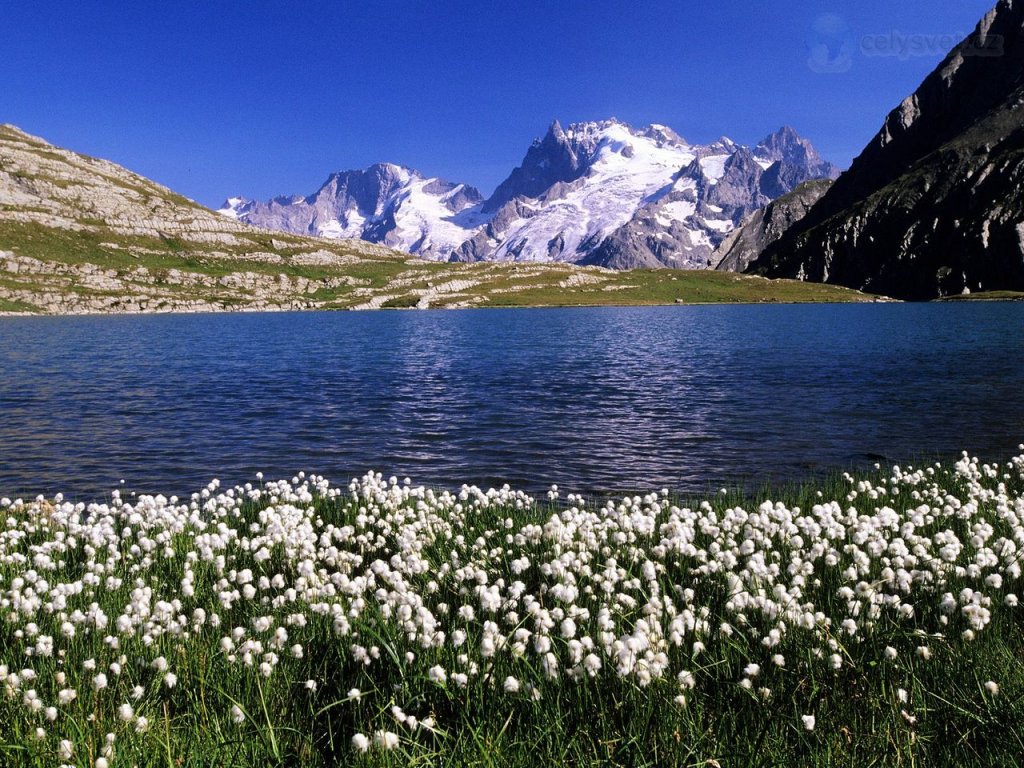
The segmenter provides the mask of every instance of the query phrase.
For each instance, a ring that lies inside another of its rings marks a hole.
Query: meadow
[[[0,683],[0,762],[22,766],[532,765],[717,766],[780,765],[1017,765],[1024,755],[1024,624],[1019,616],[1024,525],[1024,444],[1010,461],[987,464],[965,454],[954,463],[886,467],[759,493],[756,497],[725,489],[702,500],[677,499],[665,490],[613,500],[588,500],[554,487],[539,499],[508,488],[440,491],[372,473],[341,487],[306,475],[227,488],[214,481],[188,498],[112,494],[106,503],[84,504],[55,499],[0,499]]]

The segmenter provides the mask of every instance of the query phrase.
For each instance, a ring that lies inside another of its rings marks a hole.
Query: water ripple
[[[696,492],[727,483],[803,477],[810,473],[877,460],[948,454],[963,449],[1000,458],[1024,438],[1024,304],[723,307],[490,311],[0,319],[0,488],[4,495],[64,492],[78,498],[101,498],[122,479],[137,491],[191,492],[215,475],[227,483],[249,480],[258,469],[274,477],[314,470],[340,482],[372,468],[436,485],[509,483],[538,491],[551,483],[590,493],[669,487]]]

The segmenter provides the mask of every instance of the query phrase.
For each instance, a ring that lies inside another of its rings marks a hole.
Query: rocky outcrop
[[[778,240],[795,224],[802,219],[816,202],[823,196],[833,183],[831,179],[819,179],[806,182],[747,217],[742,224],[725,239],[711,258],[712,265],[716,270],[742,272],[770,245]]]
[[[245,247],[248,228],[236,222],[231,222],[153,182],[107,161],[91,158],[53,146],[10,125],[2,125],[0,129],[0,222],[58,228],[70,232],[106,232],[114,236],[178,240],[203,246]]]
[[[1001,0],[966,41],[954,49],[918,90],[889,114],[877,136],[807,215],[760,255],[749,269],[760,274],[833,283],[905,299],[927,299],[970,292],[1024,288],[1024,1]]]
[[[192,272],[174,268],[152,269],[142,266],[117,269],[89,263],[70,263],[19,256],[13,253],[0,253],[0,275],[7,277],[0,285],[0,299],[47,314],[109,314],[157,312],[269,311],[315,309],[325,304],[314,295],[321,292],[369,285],[369,280],[342,275],[314,279],[282,273],[272,274],[251,271],[231,272],[220,275]]]

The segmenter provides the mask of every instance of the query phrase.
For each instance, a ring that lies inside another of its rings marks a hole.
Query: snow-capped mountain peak
[[[807,179],[836,172],[792,128],[782,128],[751,149],[725,137],[706,145],[691,145],[668,126],[654,124],[638,129],[615,119],[562,124],[555,119],[545,134],[532,142],[522,161],[486,200],[472,187],[427,177],[410,168],[381,162],[364,170],[334,173],[314,195],[256,203],[240,197],[228,199],[220,213],[264,227],[331,237],[355,237],[396,247],[427,258],[461,260],[571,261],[623,266],[705,267],[713,250],[744,216]]]
[[[428,178],[414,169],[390,163],[377,163],[364,170],[332,173],[318,191],[307,197],[279,197],[263,203],[231,197],[218,212],[260,227],[334,238],[355,238],[383,244],[428,258],[444,259],[468,237],[467,221],[473,228],[483,223],[471,214],[483,201],[482,195],[474,188],[464,184],[454,184],[438,178]]]

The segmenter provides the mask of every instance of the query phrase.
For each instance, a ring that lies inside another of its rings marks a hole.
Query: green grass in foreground
[[[1019,765],[1024,754],[1024,628],[1016,596],[1022,588],[1019,546],[1024,540],[1024,455],[1005,463],[907,468],[811,483],[772,501],[725,494],[695,504],[653,494],[598,506],[577,497],[537,502],[513,491],[440,493],[368,476],[340,491],[313,477],[221,491],[215,483],[184,503],[159,497],[86,508],[67,504],[2,502],[6,530],[0,532],[0,684],[0,757],[5,765],[253,766],[416,765],[830,766]]]

